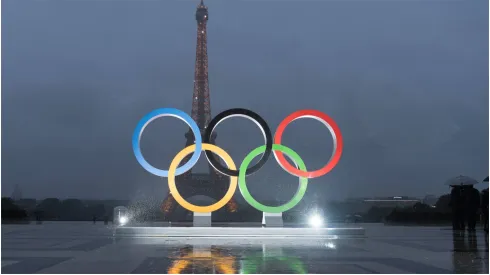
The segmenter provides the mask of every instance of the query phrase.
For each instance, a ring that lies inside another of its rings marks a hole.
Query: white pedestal
[[[365,229],[360,227],[342,227],[320,228],[300,228],[278,227],[268,227],[264,228],[258,227],[170,227],[166,226],[154,227],[127,226],[121,227],[114,227],[114,236],[121,237],[149,237],[176,238],[197,239],[204,240],[198,237],[206,237],[226,240],[231,238],[236,239],[242,239],[246,242],[252,239],[260,240],[269,239],[273,244],[276,242],[280,244],[282,239],[324,239],[331,240],[339,237],[348,238],[352,237],[357,238],[365,236]],[[205,239],[202,244],[209,245],[209,241]]]
[[[266,226],[267,227],[283,227],[283,222],[282,213],[269,213],[263,212],[263,215],[262,224]]]
[[[196,227],[211,227],[211,213],[202,213],[194,212],[193,215],[193,226]]]

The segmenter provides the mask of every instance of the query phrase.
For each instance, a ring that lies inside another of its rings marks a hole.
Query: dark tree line
[[[2,198],[2,206],[1,204],[2,210],[1,208],[2,223],[17,222],[21,221],[28,220],[28,215],[27,211],[21,208],[16,205],[15,204],[12,199],[8,198]]]
[[[452,215],[448,212],[439,211],[439,209],[430,207],[430,206],[421,203],[417,203],[414,207],[408,208],[395,209],[385,218],[386,222],[393,223],[399,223],[422,224],[441,224],[450,223]]]
[[[92,220],[95,215],[98,220],[103,220],[106,216],[110,217],[112,209],[108,209],[102,204],[85,205],[81,200],[75,199],[70,199],[60,200],[56,198],[47,198],[36,204],[35,200],[33,206],[26,206],[27,209],[23,209],[9,198],[2,198],[2,220],[6,220],[10,216],[15,215],[20,216],[25,215],[25,218],[33,220],[37,218],[44,220],[78,221],[85,221]]]
[[[2,222],[32,220],[38,217],[43,220],[78,221],[89,221],[95,216],[97,220],[112,219],[112,211],[115,206],[123,205],[121,201],[83,201],[76,199],[69,199],[61,200],[57,198],[48,198],[39,202],[33,199],[26,199],[16,202],[9,198],[2,198]],[[328,221],[333,222],[345,222],[348,216],[357,218],[357,222],[419,223],[417,224],[443,223],[451,220],[451,211],[449,207],[449,194],[440,197],[434,207],[419,203],[411,207],[398,208],[373,206],[368,211],[360,212],[353,205],[343,202],[329,202],[322,206],[317,205],[322,211]],[[248,205],[240,205],[236,213],[228,213],[224,208],[213,214],[213,222],[261,222],[263,213]],[[166,220],[157,203],[139,202],[132,202],[128,207],[134,219],[143,221],[156,220]],[[284,222],[296,222],[301,223],[306,221],[311,209],[303,207],[299,207],[283,213]],[[186,220],[192,221],[192,215],[184,215]]]
[[[449,207],[450,196],[451,195],[447,194],[440,197],[436,203],[434,207],[421,203],[416,203],[413,207],[401,208],[397,208],[392,211],[385,219],[388,223],[401,223],[424,224],[442,224],[451,222],[452,218],[451,210]]]
[[[78,221],[91,220],[94,216],[98,219],[101,220],[106,216],[110,215],[103,204],[89,205],[84,205],[81,200],[76,199],[72,199],[60,200],[56,198],[47,198],[37,205],[35,211],[38,213],[40,213],[43,220],[53,220],[74,221]]]

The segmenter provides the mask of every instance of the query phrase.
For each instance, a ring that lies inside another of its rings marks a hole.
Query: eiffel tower
[[[192,109],[191,116],[198,125],[202,136],[211,119],[211,110],[209,89],[208,76],[207,34],[208,9],[201,0],[196,12],[197,28],[197,40],[195,65],[194,88],[192,100]],[[209,164],[209,173],[193,173],[192,169],[176,178],[176,185],[182,197],[186,199],[198,195],[204,195],[217,201],[222,198],[228,189],[229,183],[229,178],[218,172]],[[180,207],[175,200],[169,191],[161,207],[166,220],[175,221],[184,220],[185,216],[177,217],[174,213],[176,207]],[[185,135],[186,139],[186,147],[190,145],[194,144],[194,135],[190,129]],[[230,212],[236,212],[237,208],[236,202],[232,198],[225,207]],[[216,134],[214,132],[211,138],[211,143],[215,144]],[[188,155],[181,163],[186,163],[192,155]]]

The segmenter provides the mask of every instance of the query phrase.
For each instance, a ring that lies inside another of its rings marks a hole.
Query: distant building
[[[368,209],[374,206],[379,207],[405,207],[412,206],[418,202],[422,202],[420,199],[406,196],[391,196],[387,197],[381,197],[349,198],[344,202],[352,203],[363,204],[365,209],[366,208]]]

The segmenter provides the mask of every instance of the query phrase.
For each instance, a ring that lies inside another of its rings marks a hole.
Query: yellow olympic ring
[[[168,172],[168,184],[170,192],[174,198],[181,206],[190,211],[195,212],[206,213],[216,211],[222,207],[231,200],[236,190],[238,184],[238,178],[234,176],[230,177],[230,184],[229,188],[227,192],[223,198],[217,202],[211,205],[207,206],[200,206],[194,205],[186,201],[179,193],[176,187],[175,180],[175,175],[177,167],[184,158],[191,153],[195,151],[196,146],[195,144],[187,147],[182,150],[175,156],[170,165]],[[208,150],[216,154],[224,160],[229,169],[233,170],[237,169],[232,159],[229,154],[222,149],[212,144],[204,143],[203,142],[202,147],[203,150]]]

